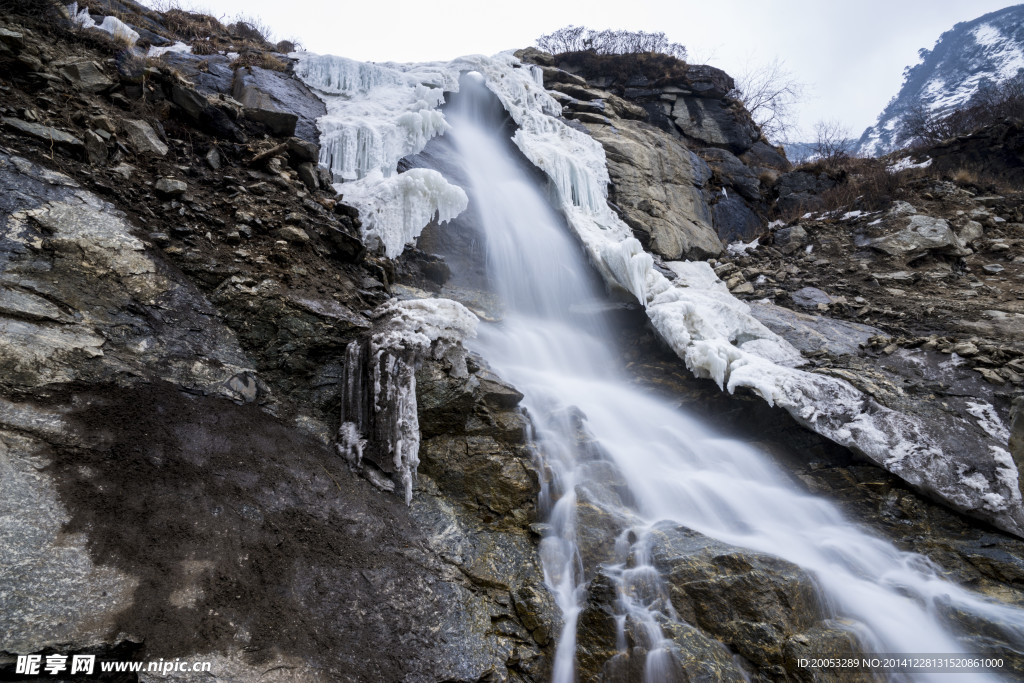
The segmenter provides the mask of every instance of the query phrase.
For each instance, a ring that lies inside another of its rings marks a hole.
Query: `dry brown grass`
[[[203,40],[197,40],[192,43],[192,53],[198,55],[208,55],[217,54],[219,50],[216,44],[212,40],[207,39]]]
[[[242,54],[229,65],[233,70],[242,67],[250,67],[254,66],[270,70],[279,71],[287,71],[289,67],[287,63],[266,52],[260,51],[250,51]]]
[[[979,178],[976,172],[967,168],[962,167],[951,174],[950,179],[953,182],[959,185],[977,185]]]
[[[192,40],[208,38],[225,32],[225,28],[217,18],[207,14],[196,13],[178,9],[170,9],[164,13],[164,23],[170,31],[179,36]]]

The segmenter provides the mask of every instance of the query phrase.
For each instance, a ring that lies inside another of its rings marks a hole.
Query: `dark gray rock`
[[[747,205],[742,199],[734,195],[720,198],[712,208],[715,229],[720,239],[726,242],[741,240],[748,241],[760,235],[764,229],[762,221]]]
[[[246,116],[264,124],[276,135],[285,137],[292,135],[317,145],[319,136],[315,121],[327,112],[324,103],[317,97],[299,80],[290,74],[254,67],[244,67],[236,70],[232,90],[233,97],[246,107]]]
[[[8,117],[1,117],[0,123],[18,133],[38,140],[80,153],[84,152],[85,146],[81,140],[70,134],[52,127]]]
[[[75,88],[91,93],[100,92],[109,88],[113,85],[113,81],[107,77],[94,61],[83,61],[64,65],[59,71]]]
[[[774,233],[774,243],[776,247],[785,254],[791,254],[803,247],[807,242],[807,232],[802,226],[798,225],[781,228]]]
[[[325,167],[317,165],[316,168],[316,172],[321,189],[327,191],[331,194],[335,193],[332,187],[334,181],[333,176],[330,170]]]
[[[199,55],[176,53],[167,53],[159,58],[178,71],[194,84],[196,91],[203,95],[220,94],[231,95],[234,76],[234,72],[230,67],[227,57],[220,55]]]
[[[161,178],[155,183],[154,188],[159,194],[166,196],[178,196],[184,194],[188,188],[187,183],[178,179],[170,178]]]
[[[867,325],[798,312],[772,304],[753,302],[748,304],[754,317],[771,330],[801,351],[811,353],[823,350],[833,355],[855,355],[861,353],[861,345],[865,343],[873,336],[882,334],[881,330]]]
[[[160,156],[166,155],[168,151],[167,145],[162,142],[148,122],[140,120],[124,119],[121,124],[130,143],[138,154],[156,154]]]
[[[289,157],[293,163],[300,164],[306,162],[316,163],[319,158],[319,148],[317,144],[298,138],[290,138],[287,142],[287,150]]]
[[[213,170],[219,170],[222,166],[223,160],[221,155],[217,148],[213,146],[206,154],[204,158],[208,165]]]
[[[96,165],[104,163],[107,159],[107,148],[104,139],[98,134],[90,130],[83,135],[84,139],[84,144],[87,160],[92,164]]]
[[[736,154],[740,154],[749,149],[760,135],[755,123],[742,110],[732,106],[722,100],[703,97],[681,97],[676,101],[671,114],[680,131],[687,137],[709,146],[723,147]]]
[[[320,185],[318,176],[315,165],[309,162],[305,162],[298,165],[296,170],[300,180],[310,191],[314,191],[318,190]]]
[[[734,189],[747,200],[756,202],[761,200],[760,189],[760,181],[758,175],[740,159],[725,149],[713,148],[708,148],[701,151],[701,155],[719,177],[723,185]]]
[[[834,301],[828,294],[818,288],[810,287],[804,287],[791,293],[793,301],[796,305],[807,308],[815,308],[820,304],[825,305],[829,305]]]
[[[181,110],[186,117],[203,129],[217,137],[243,143],[246,137],[230,118],[227,113],[220,108],[211,104],[207,98],[197,91],[176,83],[171,86],[171,99]]]
[[[762,140],[758,140],[753,146],[741,155],[741,160],[751,168],[767,168],[782,172],[787,172],[791,170],[792,165],[782,152]]]
[[[4,28],[0,28],[0,42],[7,47],[15,52],[21,51],[25,45],[25,41],[24,34],[20,32],[11,30]]]

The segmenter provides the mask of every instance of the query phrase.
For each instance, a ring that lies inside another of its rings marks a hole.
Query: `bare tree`
[[[816,141],[813,155],[827,164],[833,165],[849,157],[852,152],[854,141],[851,139],[849,129],[844,126],[836,120],[821,120],[815,124]]]
[[[793,124],[793,108],[800,100],[804,93],[804,85],[795,78],[782,61],[777,58],[768,64],[748,69],[737,79],[737,88],[732,94],[742,102],[755,121],[761,128],[762,133],[767,139],[777,143],[785,140]]]

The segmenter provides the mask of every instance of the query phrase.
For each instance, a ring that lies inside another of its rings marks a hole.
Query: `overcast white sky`
[[[707,62],[736,75],[748,67],[780,58],[808,91],[798,111],[800,128],[808,132],[817,120],[838,119],[857,137],[873,121],[901,84],[903,67],[916,63],[918,48],[931,48],[940,34],[957,23],[1015,3],[1004,0],[566,0],[519,0],[511,2],[456,0],[178,0],[183,8],[196,8],[226,19],[241,14],[258,16],[272,29],[275,39],[298,39],[308,50],[373,61],[422,61],[446,59],[473,53],[491,54],[532,44],[538,36],[571,23],[597,29],[616,28],[665,32],[671,40],[686,45],[692,61]]]

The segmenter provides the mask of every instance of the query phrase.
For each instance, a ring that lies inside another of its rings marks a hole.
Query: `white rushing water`
[[[486,246],[488,274],[508,313],[500,323],[481,326],[477,349],[503,377],[523,391],[552,480],[543,493],[551,530],[542,543],[542,558],[547,578],[567,619],[558,644],[554,679],[560,683],[574,679],[576,619],[585,588],[575,526],[577,494],[601,486],[590,478],[592,456],[579,452],[575,415],[584,414],[586,428],[624,477],[636,506],[618,512],[633,521],[634,567],[612,569],[620,584],[620,595],[662,592],[652,567],[644,559],[645,531],[657,522],[670,521],[731,544],[779,556],[804,568],[814,576],[828,603],[871,651],[888,653],[963,653],[963,648],[938,616],[941,606],[950,604],[999,623],[1020,643],[1024,642],[1024,612],[985,600],[938,577],[934,566],[920,555],[903,552],[846,520],[831,503],[797,490],[764,453],[715,433],[693,417],[633,387],[626,379],[600,318],[579,316],[580,305],[601,300],[603,294],[593,283],[588,264],[534,179],[519,166],[498,134],[501,113],[478,75],[463,77],[458,99],[446,112],[451,138],[470,184],[466,189]],[[657,681],[660,667],[670,666],[657,624],[657,612],[672,611],[664,599],[623,601],[625,608],[648,632],[647,678]],[[939,680],[964,680],[959,676],[936,675]]]

